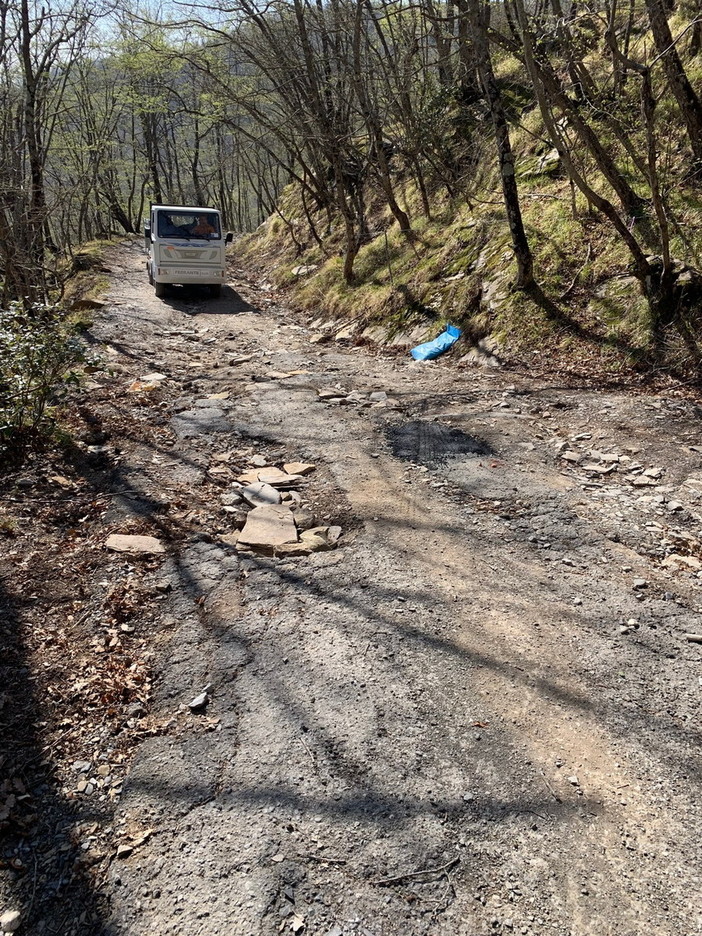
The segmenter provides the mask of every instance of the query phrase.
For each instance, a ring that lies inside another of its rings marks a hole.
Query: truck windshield
[[[160,238],[181,238],[210,240],[220,238],[219,215],[209,212],[194,213],[186,212],[172,212],[158,211],[157,233]]]

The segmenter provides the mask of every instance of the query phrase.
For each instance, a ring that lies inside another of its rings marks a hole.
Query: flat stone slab
[[[259,479],[259,468],[255,468],[237,476],[236,480],[242,484],[246,484],[248,485],[257,483]]]
[[[237,476],[236,480],[241,483],[251,485],[259,481],[266,484],[276,487],[290,487],[302,479],[302,474],[292,474],[273,466],[252,469]]]
[[[113,534],[109,536],[105,542],[106,548],[118,552],[149,554],[160,554],[166,552],[165,548],[161,542],[155,537],[144,535]]]
[[[314,464],[298,462],[294,462],[292,463],[285,463],[283,466],[285,472],[289,475],[294,475],[305,476],[314,471],[316,467]]]
[[[237,545],[242,546],[271,548],[288,543],[297,543],[298,535],[292,512],[286,505],[267,505],[254,508],[248,515],[244,528],[239,536]]]
[[[274,486],[290,486],[301,479],[301,475],[290,474],[275,467],[267,467],[259,470],[258,475],[258,480],[264,483]]]

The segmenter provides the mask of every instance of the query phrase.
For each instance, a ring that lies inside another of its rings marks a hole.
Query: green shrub
[[[20,454],[50,426],[52,409],[62,398],[70,386],[79,382],[75,368],[86,361],[85,347],[66,320],[66,312],[54,306],[34,305],[28,308],[18,303],[13,303],[6,309],[0,309],[0,456]]]

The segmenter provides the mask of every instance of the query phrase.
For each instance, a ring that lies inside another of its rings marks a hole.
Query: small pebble
[[[0,918],[0,928],[3,932],[8,934],[13,933],[19,928],[21,921],[21,913],[16,910],[5,911]]]
[[[196,711],[205,707],[209,700],[208,692],[204,691],[197,696],[189,703],[189,707],[191,711]]]

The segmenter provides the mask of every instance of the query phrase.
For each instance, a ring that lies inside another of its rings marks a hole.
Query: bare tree
[[[495,138],[505,206],[517,264],[516,287],[523,289],[530,288],[534,280],[532,255],[522,218],[514,161],[505,111],[493,69],[488,38],[488,28],[489,6],[479,0],[468,0],[468,13],[471,22],[478,72],[489,107]]]
[[[94,12],[83,4],[39,4],[29,0],[20,0],[19,5],[2,3],[1,41],[3,125],[0,173],[2,192],[0,199],[0,246],[3,270],[3,298],[25,298],[31,300],[45,298],[49,287],[45,267],[45,251],[53,247],[45,184],[46,165],[68,79]]]

